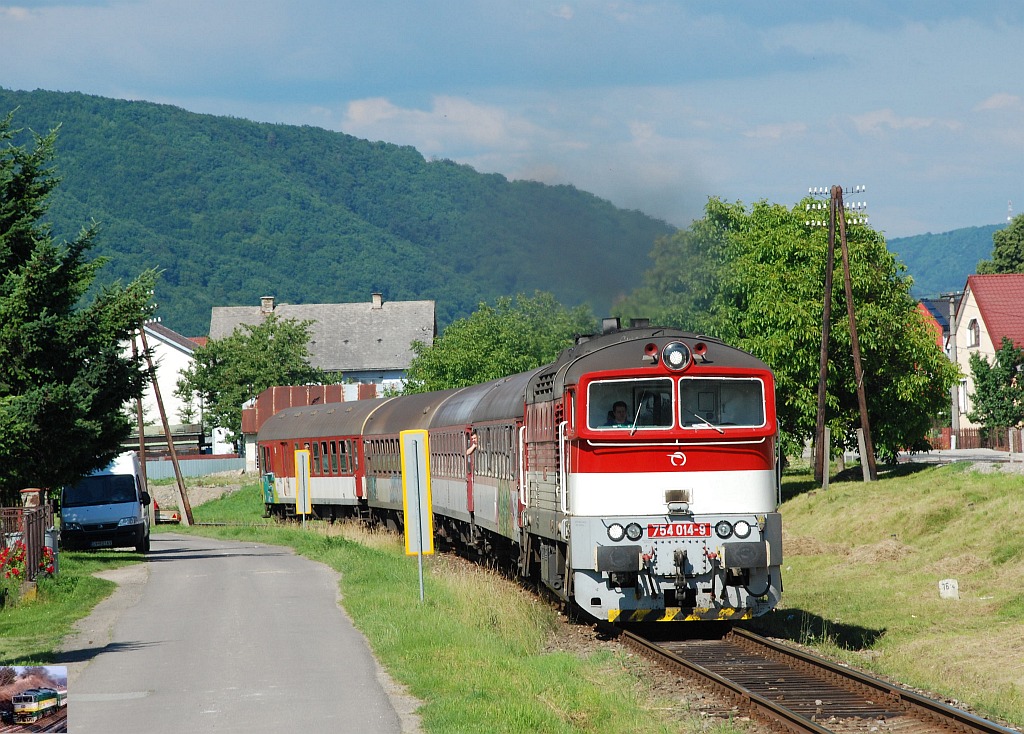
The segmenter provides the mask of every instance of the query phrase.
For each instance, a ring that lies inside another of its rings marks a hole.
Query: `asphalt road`
[[[333,570],[278,547],[165,534],[154,535],[149,562],[111,573],[120,586],[114,596],[100,604],[89,618],[79,623],[77,634],[66,640],[59,664],[69,666],[69,732],[101,732],[105,734],[237,732],[359,732],[364,734],[419,731],[413,701],[401,694],[373,658],[366,643],[338,605],[337,575]]]

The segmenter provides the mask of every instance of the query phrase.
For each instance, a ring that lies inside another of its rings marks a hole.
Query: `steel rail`
[[[829,730],[787,708],[783,707],[700,665],[687,660],[664,648],[626,629],[622,634],[624,641],[646,656],[653,658],[660,662],[668,661],[689,675],[694,675],[711,683],[718,689],[741,706],[771,723],[783,726],[786,730],[795,734],[833,734]]]
[[[837,664],[802,650],[779,643],[739,628],[733,628],[732,635],[790,658],[795,658],[817,669],[880,692],[914,712],[924,712],[947,724],[951,721],[963,730],[988,734],[1020,734],[1015,731],[973,714],[893,684],[878,679],[848,667]]]

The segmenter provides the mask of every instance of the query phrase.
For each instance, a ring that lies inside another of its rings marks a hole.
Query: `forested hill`
[[[963,228],[939,234],[925,234],[888,240],[887,246],[907,267],[914,280],[913,293],[917,298],[932,297],[963,290],[968,276],[975,273],[979,261],[991,259],[993,247],[993,233],[1005,227],[1005,224]]]
[[[382,292],[387,300],[435,299],[439,328],[500,295],[550,290],[566,306],[589,303],[598,317],[607,314],[614,299],[637,288],[655,239],[675,229],[638,211],[626,211],[576,188],[510,180],[447,161],[427,161],[413,148],[372,142],[318,128],[255,123],[241,119],[195,114],[170,106],[48,91],[19,92],[0,89],[0,116],[14,110],[13,128],[45,133],[60,124],[55,165],[62,182],[50,200],[49,216],[57,239],[69,239],[93,219],[102,225],[95,253],[109,257],[100,280],[130,280],[149,267],[162,270],[155,295],[164,324],[188,336],[207,334],[212,306],[258,305],[260,296],[273,295],[279,302],[300,303],[369,301],[371,292]]]

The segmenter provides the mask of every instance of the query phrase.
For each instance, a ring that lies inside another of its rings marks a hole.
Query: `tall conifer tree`
[[[124,404],[141,394],[147,374],[141,364],[122,349],[134,330],[153,312],[150,300],[156,273],[148,271],[129,284],[106,286],[90,298],[86,297],[104,261],[86,257],[96,238],[96,225],[90,225],[70,242],[55,243],[45,219],[47,198],[58,182],[51,167],[57,131],[34,137],[31,147],[14,144],[19,132],[12,129],[13,114],[0,119],[0,468],[0,505],[17,503],[19,490],[28,487],[56,488],[108,462],[119,450],[119,444],[130,434],[132,419]]]

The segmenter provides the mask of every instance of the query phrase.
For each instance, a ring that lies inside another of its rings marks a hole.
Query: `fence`
[[[984,448],[1015,453],[1024,453],[1024,437],[1020,428],[973,428],[971,429],[961,429],[956,432],[955,447],[959,449],[975,449]],[[951,437],[952,433],[951,428],[943,427],[939,435],[931,437],[930,441],[933,448],[945,450],[952,447]]]
[[[22,541],[26,547],[25,573],[27,581],[34,581],[39,572],[40,562],[43,557],[43,549],[47,544],[47,534],[53,527],[53,513],[50,505],[35,507],[0,508],[0,526],[2,526],[2,540],[5,547],[12,548],[18,541]],[[51,548],[56,552],[56,541],[51,538]]]
[[[203,476],[226,471],[242,471],[245,467],[245,457],[233,456],[213,456],[179,457],[179,467],[183,477],[192,477]],[[173,463],[168,459],[156,459],[148,458],[146,462],[146,475],[148,480],[175,478]]]

